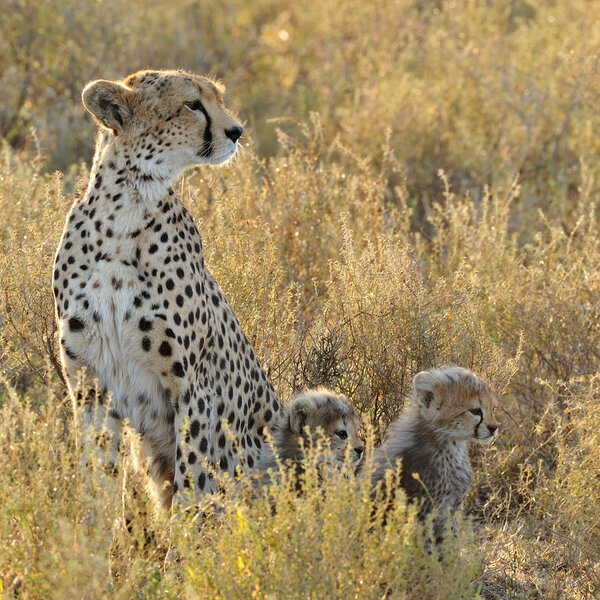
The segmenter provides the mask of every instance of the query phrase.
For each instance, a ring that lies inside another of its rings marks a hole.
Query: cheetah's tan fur
[[[232,474],[238,465],[254,466],[263,444],[262,429],[270,424],[280,410],[279,401],[232,310],[203,260],[201,236],[190,214],[170,188],[185,168],[199,164],[222,164],[235,153],[242,128],[222,104],[223,87],[206,78],[181,71],[141,71],[119,81],[93,81],[83,90],[83,103],[101,125],[87,190],[70,211],[55,259],[53,285],[63,364],[72,397],[86,424],[99,429],[110,397],[109,429],[113,431],[113,454],[117,449],[124,419],[141,435],[150,474],[163,503],[169,505],[173,493],[193,483],[198,495],[215,488],[203,461]],[[225,420],[230,424],[231,436],[223,430]]]

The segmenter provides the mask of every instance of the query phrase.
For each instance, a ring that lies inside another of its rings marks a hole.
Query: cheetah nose
[[[359,457],[362,456],[362,455],[364,451],[364,446],[361,445],[354,448],[354,450]]]
[[[243,128],[240,126],[235,126],[233,127],[225,130],[225,135],[235,143],[239,138],[243,132]]]
[[[497,431],[498,427],[497,425],[487,425],[489,431],[492,435]]]

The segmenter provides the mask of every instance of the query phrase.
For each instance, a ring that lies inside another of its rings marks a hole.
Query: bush
[[[519,176],[525,192],[518,220],[529,221],[532,207],[541,207],[557,216],[584,190],[594,193],[599,169],[596,52],[600,34],[595,26],[600,6],[581,0],[540,5],[522,0],[471,1],[460,4],[429,0],[339,4],[336,0],[312,1],[230,0],[214,3],[156,0],[152,2],[130,1],[125,12],[117,0],[104,0],[101,5],[65,0],[10,0],[0,27],[0,81],[5,97],[0,113],[0,133],[16,147],[27,145],[31,127],[37,129],[50,169],[63,169],[92,155],[93,122],[81,109],[79,95],[85,83],[94,78],[118,78],[142,68],[184,68],[221,77],[230,87],[229,103],[249,125],[261,156],[278,152],[270,119],[283,116],[302,124],[314,110],[321,112],[326,137],[375,160],[387,135],[401,163],[411,195],[419,200],[420,210],[425,210],[442,192],[436,173],[442,167],[451,175],[454,188],[481,196],[485,185],[508,186]],[[400,181],[390,173],[391,188]]]
[[[480,597],[473,582],[482,564],[465,522],[460,543],[451,536],[446,545],[444,563],[426,551],[423,527],[416,518],[416,506],[408,507],[401,497],[383,522],[380,508],[387,503],[381,500],[374,511],[368,478],[357,481],[348,465],[339,473],[324,473],[319,466],[324,451],[317,447],[308,453],[307,467],[302,479],[302,495],[297,495],[294,473],[284,475],[258,491],[249,480],[236,485],[225,479],[226,496],[221,498],[218,514],[199,525],[198,517],[179,513],[168,522],[162,514],[154,521],[135,499],[129,478],[131,465],[126,461],[117,481],[103,474],[98,462],[81,468],[82,449],[53,398],[37,398],[37,410],[8,388],[1,411],[5,427],[0,434],[0,449],[7,459],[1,464],[0,479],[7,493],[0,509],[0,524],[5,546],[0,559],[4,590],[10,597],[47,598],[171,598],[326,597],[402,597],[417,592],[426,599]],[[169,546],[177,563],[163,568]],[[459,576],[444,577],[448,569]]]

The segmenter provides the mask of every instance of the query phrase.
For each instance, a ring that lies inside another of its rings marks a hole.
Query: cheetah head
[[[418,373],[414,378],[413,382],[418,408],[422,418],[438,433],[458,440],[488,444],[495,438],[498,432],[498,426],[495,416],[497,400],[489,386],[468,370],[460,367],[447,367]]]
[[[286,408],[274,433],[276,448],[282,458],[301,459],[300,440],[304,442],[304,448],[308,445],[309,437],[314,441],[319,439],[331,450],[335,463],[344,463],[347,448],[350,448],[350,457],[354,467],[361,461],[364,451],[364,446],[358,434],[360,423],[354,408],[343,395],[338,395],[324,388],[305,391],[294,398]]]
[[[120,81],[95,80],[90,83],[83,89],[82,98],[84,106],[95,118],[101,127],[108,130],[139,159],[145,159],[170,170],[177,172],[194,165],[203,164],[219,165],[229,160],[235,154],[243,128],[225,107],[223,101],[224,87],[220,83],[198,75],[182,71],[139,71]]]

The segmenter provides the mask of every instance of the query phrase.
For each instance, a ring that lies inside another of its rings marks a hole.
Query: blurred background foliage
[[[92,597],[231,597],[233,587],[248,597],[285,597],[286,570],[279,568],[288,555],[298,590],[308,561],[322,559],[332,575],[320,578],[313,597],[410,596],[422,574],[420,598],[594,598],[600,593],[599,479],[600,233],[598,229],[600,98],[600,4],[584,0],[537,3],[518,0],[319,2],[304,0],[141,1],[3,0],[0,27],[0,403],[2,416],[0,486],[10,500],[1,507],[0,538],[10,541],[0,556],[0,598],[74,598],[89,583]],[[74,191],[85,184],[96,127],[79,102],[82,86],[93,78],[118,78],[146,67],[187,69],[221,78],[228,87],[226,102],[246,124],[240,156],[224,169],[201,168],[186,174],[175,189],[200,223],[208,265],[217,277],[283,400],[305,386],[326,385],[350,396],[379,440],[406,400],[414,372],[435,365],[457,363],[482,373],[500,394],[501,435],[492,448],[473,450],[477,479],[465,507],[474,520],[473,537],[465,523],[460,560],[444,573],[418,553],[412,522],[400,519],[393,538],[363,537],[369,511],[354,514],[351,498],[339,499],[349,529],[325,530],[312,523],[301,540],[296,528],[308,513],[300,506],[273,519],[267,502],[239,515],[235,504],[226,506],[223,519],[198,536],[171,522],[181,560],[182,578],[164,567],[166,529],[143,512],[129,529],[114,523],[131,490],[80,482],[68,403],[60,372],[50,282],[52,259]],[[350,531],[369,549],[387,539],[378,556],[336,553]],[[64,553],[73,546],[88,554],[92,573]],[[349,571],[374,578],[367,587],[353,577],[350,588],[341,582]],[[393,549],[405,532],[404,558]],[[384,575],[397,569],[405,582]],[[157,545],[143,541],[150,530]]]
[[[517,218],[526,221],[532,205],[566,214],[585,183],[598,174],[600,5],[590,1],[529,3],[524,0],[469,0],[460,3],[437,0],[386,0],[356,1],[223,0],[217,3],[186,0],[77,1],[71,0],[5,0],[0,28],[0,84],[4,92],[0,110],[0,133],[16,149],[32,143],[31,128],[35,129],[48,170],[61,169],[91,157],[94,123],[82,113],[79,98],[83,83],[95,78],[119,78],[141,68],[184,68],[221,77],[229,87],[228,103],[246,122],[260,157],[280,153],[271,119],[284,117],[303,124],[313,110],[320,112],[324,136],[360,152],[361,157],[377,161],[382,143],[388,138],[402,166],[401,178],[411,195],[425,205],[440,194],[439,168],[446,170],[455,189],[481,194],[484,185],[508,186],[518,177],[528,202]]]

